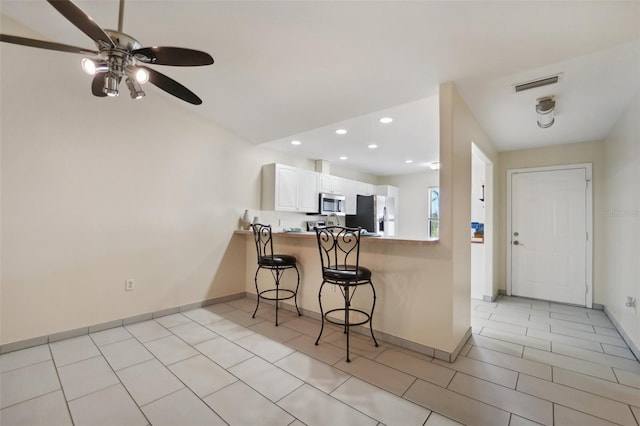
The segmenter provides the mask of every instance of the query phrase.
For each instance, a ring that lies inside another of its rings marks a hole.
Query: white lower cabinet
[[[291,211],[314,213],[318,211],[318,178],[315,172],[279,164],[268,164],[263,166],[262,171],[262,210]]]

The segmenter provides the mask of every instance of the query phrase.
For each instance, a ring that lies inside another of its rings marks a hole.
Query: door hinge
[[[585,232],[586,236],[586,241],[589,241],[589,235],[588,231]]]

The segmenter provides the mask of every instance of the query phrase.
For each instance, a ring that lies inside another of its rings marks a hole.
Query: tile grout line
[[[518,390],[517,389],[520,378],[520,374],[529,375],[516,370],[506,369],[506,370],[515,372],[517,374],[516,379],[516,389],[512,389],[490,380],[485,379],[454,369],[448,367],[442,366],[443,368],[447,368],[452,371],[453,371],[453,375],[447,384],[444,388],[438,385],[435,386],[445,389],[468,398],[470,398],[480,402],[480,403],[488,405],[494,407],[499,410],[507,412],[510,414],[509,419],[511,420],[515,414],[505,409],[497,407],[493,405],[475,399],[468,396],[448,389],[454,379],[458,373],[464,374],[468,374],[470,377],[474,377],[475,379],[495,385],[501,386],[507,389],[527,395],[530,395]],[[203,353],[199,350],[193,345],[187,342],[181,337],[176,334],[172,331],[171,327],[167,327],[157,322],[157,318],[151,318],[162,327],[174,336],[178,337],[179,340],[183,342],[188,346],[196,350],[197,354],[195,354],[184,359],[176,361],[171,364],[165,364],[157,358],[155,354],[146,347],[146,343],[152,342],[168,336],[160,337],[151,340],[147,342],[143,343],[135,336],[131,336],[130,338],[133,338],[149,352],[150,352],[152,357],[171,373],[175,376],[175,374],[168,367],[182,361],[201,355],[210,360],[215,364],[219,365],[209,358]],[[375,363],[378,365],[383,366],[402,373],[407,375],[413,378],[413,379],[405,391],[399,397],[404,400],[416,404],[416,403],[408,400],[404,397],[410,388],[420,379],[412,374],[399,370],[394,367],[388,366],[379,362],[378,358],[389,349],[394,349],[396,345],[389,344],[389,346],[379,353],[374,355],[372,359],[362,355],[358,354],[358,357],[361,357]],[[571,386],[564,385],[560,383],[554,382],[555,376],[555,368],[561,368],[554,365],[544,362],[541,364],[550,366],[551,372],[551,379],[550,381],[556,385],[566,387],[580,392],[584,392],[593,395],[597,397],[606,399],[626,405],[632,413],[632,418],[638,420],[636,415],[631,409],[629,404],[623,402],[609,397],[596,394]],[[199,325],[206,328],[218,337],[204,341],[207,342],[221,337],[230,343],[236,345],[253,354],[252,359],[254,356],[264,360],[269,364],[278,368],[288,374],[292,374],[274,364],[291,354],[286,355],[273,362],[267,360],[263,358],[259,355],[252,351],[245,348],[234,341],[224,336],[218,334],[204,325],[190,318],[185,316],[191,322]],[[601,364],[601,363],[582,358],[579,353],[573,355],[567,355],[559,353],[553,351],[554,347],[553,348],[554,342],[549,340],[550,348],[549,352],[558,355],[565,357],[573,358],[594,364],[601,365],[606,365],[610,368],[613,373],[616,382],[610,382],[615,383],[621,386],[626,386],[621,384],[619,380],[614,367],[609,364]],[[294,350],[293,354],[294,353],[300,353],[326,365],[332,365],[328,363],[302,352],[290,347],[283,342],[280,342],[257,331],[251,330],[251,326],[243,326],[242,324],[236,323],[236,324],[249,330],[253,333],[260,335],[266,338],[283,345]],[[63,393],[64,400],[67,407],[67,411],[71,417],[71,414],[69,405],[69,401],[67,401],[65,392],[61,382],[59,374],[59,370],[57,366],[53,357],[51,348],[52,347],[48,346],[49,353],[55,369],[56,369],[56,372],[60,389]],[[335,391],[338,387],[345,383],[346,381],[340,384],[334,389],[328,393],[320,390],[322,392],[338,401],[343,404],[359,412],[368,417],[373,419],[380,424],[379,420],[373,418],[347,403],[340,400],[332,396],[331,393]],[[528,358],[525,358],[524,353],[526,348],[530,347],[526,345],[520,345],[522,349],[519,357],[506,353],[506,355],[513,356],[515,358],[526,359],[524,360],[535,361]],[[365,382],[392,395],[397,395],[381,387],[362,379],[347,373],[349,375],[349,379],[355,377],[359,380],[363,380]],[[552,408],[552,418],[555,422],[555,405],[565,407],[565,405],[559,404],[550,400]],[[628,359],[614,354],[607,354],[604,350],[603,342],[597,342],[603,350],[603,354],[622,359]],[[92,343],[97,347],[103,358],[104,358],[104,354],[102,351],[102,347],[97,345],[90,333],[89,333]],[[494,338],[493,337],[483,336],[483,338],[492,340],[500,342],[514,343],[507,340],[503,340]],[[483,364],[487,365],[491,365],[503,368],[506,368],[499,365],[486,362],[482,360],[478,360],[474,359],[476,361]],[[197,398],[204,402],[204,398],[205,398],[220,390],[232,385],[232,383],[202,398],[196,395]],[[434,411],[430,409],[419,404],[418,405],[430,411],[430,412],[425,421],[425,424],[431,416]],[[317,388],[305,380],[292,375],[294,377],[298,378],[303,384],[307,384],[317,390]],[[600,353],[600,352],[591,350],[591,349],[568,345],[582,350],[589,351],[596,353]],[[120,384],[128,391],[128,390],[121,382],[119,377],[108,362],[107,363],[110,368],[116,375],[118,379]],[[289,339],[290,340],[294,339],[301,336],[309,336],[304,333],[298,332],[300,331],[293,329],[289,329],[299,333],[299,336]],[[235,380],[246,384],[250,388],[254,391],[261,395],[262,394],[246,383],[240,379]],[[294,392],[300,388],[299,386],[278,400],[279,402],[288,395]],[[574,371],[570,369],[568,370],[578,374],[584,374],[590,377],[599,378],[596,376],[592,376],[589,374]],[[227,368],[220,366],[224,370],[231,374],[235,377],[232,373],[228,372],[228,369],[233,367],[239,364],[238,362],[232,366]],[[530,332],[530,327],[525,327],[525,336],[532,338],[534,337],[528,336],[529,330]],[[340,349],[344,349],[334,344],[336,342],[325,342],[334,347]],[[584,339],[580,337],[572,336],[569,335],[568,337],[586,341],[589,339]],[[179,378],[177,378],[184,386],[190,390],[190,392],[195,393]],[[289,413],[277,404],[268,398],[266,399],[270,401],[275,404],[281,409],[291,415],[291,413]],[[345,358],[341,358],[335,362],[332,366],[336,369],[335,364],[342,361]],[[475,347],[482,348],[482,347],[471,344],[468,349],[471,350]],[[595,329],[596,325],[592,324],[588,324],[595,333],[596,327]],[[562,334],[551,332],[551,325],[549,325],[549,333],[558,335],[562,335]],[[174,391],[158,399],[164,398],[166,396],[173,394],[178,391]],[[85,360],[80,360],[66,365],[72,365]],[[142,411],[140,405],[139,407],[133,398],[129,395],[139,409]],[[577,412],[583,412],[574,408],[568,407],[572,410],[576,410]],[[429,359],[424,362],[433,362],[433,358]],[[86,394],[88,395],[100,391],[100,390]],[[237,311],[243,311],[242,309],[234,308]],[[212,324],[218,321],[213,321],[206,324]],[[145,406],[153,402],[157,401],[157,399],[146,404]],[[531,322],[531,314],[529,314],[528,317]],[[225,317],[225,318],[234,323],[236,322]],[[259,324],[267,320],[263,319],[264,320],[256,324]],[[294,419],[298,420],[297,417],[292,415]],[[584,414],[587,415],[592,416],[592,414],[586,413]],[[480,305],[479,303],[476,307],[476,310]],[[126,326],[121,326],[126,330]],[[113,385],[108,387],[113,387],[118,384]],[[603,337],[607,334],[602,333]],[[424,380],[427,382],[432,383],[428,380]],[[90,357],[89,360],[96,357]],[[417,357],[413,357],[417,359],[422,359]],[[205,342],[201,342],[197,344],[204,343]],[[406,355],[411,356],[410,353]],[[539,398],[534,395],[531,396]],[[494,314],[488,314],[491,316]],[[484,329],[484,325],[481,330]],[[145,419],[148,420],[145,415]],[[115,342],[109,342],[112,343],[117,343]],[[42,362],[49,361],[47,360]],[[245,360],[240,362],[247,361]],[[541,398],[539,399],[546,400]],[[494,321],[499,322],[497,320]],[[181,324],[177,324],[177,326]],[[501,353],[503,352],[497,351]],[[216,411],[212,409],[212,411]],[[142,414],[144,415],[144,411]],[[495,320],[488,320],[493,321]]]
[[[117,379],[119,383],[131,399],[147,422],[148,426],[152,424],[140,406],[131,394],[129,390],[122,381],[120,377],[109,361],[108,361],[103,352],[101,346],[98,345],[93,338],[90,332],[89,336],[91,340],[94,344],[109,367]],[[139,365],[143,363],[140,362],[133,365]],[[121,327],[126,330],[126,328],[123,324]],[[132,334],[132,338],[137,339]],[[154,357],[156,356],[149,351]],[[122,369],[128,368],[127,366]],[[131,333],[127,329],[127,332]],[[116,341],[112,343],[117,343]],[[148,349],[144,348],[148,351]]]
[[[56,365],[56,361],[55,361],[51,347],[49,343],[47,343],[47,345],[51,358],[51,359],[62,394],[69,417],[73,425],[73,423],[74,423],[72,414],[70,409],[69,402],[67,399],[66,393],[62,384],[59,373],[58,368]]]
[[[286,355],[276,361],[271,362],[261,357],[257,354],[239,345],[234,341],[232,341],[224,336],[218,334],[204,325],[188,317],[192,321],[208,329],[219,337],[212,339],[206,341],[208,341],[220,338],[224,339],[228,342],[237,346],[253,354],[251,358],[238,362],[226,368],[220,365],[203,353],[196,347],[183,340],[188,345],[197,351],[198,354],[185,359],[189,359],[201,355],[215,364],[226,372],[234,377],[236,381],[214,391],[203,397],[198,396],[191,388],[178,377],[175,377],[188,389],[221,419],[226,423],[228,423],[223,417],[203,400],[216,393],[233,385],[234,383],[241,382],[252,390],[280,408],[284,412],[294,418],[293,422],[299,419],[291,413],[290,413],[278,404],[276,403],[306,384],[312,385],[275,365],[276,362],[292,354]],[[256,357],[279,369],[285,373],[290,375],[301,381],[302,384],[289,392],[277,401],[273,401],[249,384],[229,371],[232,368],[244,362]],[[170,328],[164,327],[178,338],[182,340],[180,336],[175,335]],[[221,320],[206,323],[210,324],[221,321]],[[235,323],[245,328],[249,329],[249,327],[243,326],[241,324]],[[184,361],[183,359],[172,364],[171,365]],[[167,368],[170,372],[175,375],[167,366]],[[294,350],[294,353],[299,351]]]

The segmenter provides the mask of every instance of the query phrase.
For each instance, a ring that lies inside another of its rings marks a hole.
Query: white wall
[[[424,238],[428,236],[428,187],[437,187],[439,184],[439,175],[438,171],[424,171],[426,172],[403,175],[380,177],[381,184],[395,186],[399,188],[399,197],[396,215],[397,215],[397,235],[405,237],[417,237]]]
[[[483,195],[481,186],[486,184],[485,179],[486,167],[483,161],[474,154],[472,157],[472,177],[471,200],[471,221],[483,223],[485,222],[485,210],[484,201],[480,201]]]
[[[602,202],[595,209],[595,217],[600,218],[602,226],[600,243],[603,247],[600,253],[603,258],[603,288],[599,293],[600,303],[604,304],[608,312],[619,325],[634,344],[636,348],[640,348],[640,318],[638,304],[635,308],[625,307],[626,296],[631,296],[640,301],[640,111],[640,93],[637,93],[605,142],[605,172],[602,184],[604,195]]]
[[[486,167],[484,161],[472,150],[472,176],[471,199],[471,221],[485,224],[485,202],[480,200],[483,196],[482,186],[485,182]],[[484,243],[472,243],[471,248],[471,297],[475,299],[484,299],[486,282],[486,276],[488,267]],[[487,292],[486,296],[491,297],[491,292]],[[487,243],[491,240],[487,238]]]
[[[372,184],[377,185],[379,184],[378,177],[370,174],[356,171],[347,167],[341,166],[337,164],[330,164],[330,174],[344,178]]]

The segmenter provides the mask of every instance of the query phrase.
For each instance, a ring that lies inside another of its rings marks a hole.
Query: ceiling
[[[196,92],[205,103],[195,107],[174,98],[176,108],[187,108],[255,144],[261,144],[379,175],[402,174],[423,170],[425,164],[437,158],[437,96],[439,84],[452,80],[499,151],[537,146],[595,140],[606,137],[635,92],[640,89],[640,1],[515,1],[426,1],[422,2],[288,1],[127,0],[123,30],[145,45],[183,46],[206,51],[215,58],[214,66],[193,68],[154,67]],[[19,24],[20,34],[93,49],[91,41],[43,0],[0,1],[0,13]],[[117,28],[118,0],[86,1],[74,2],[104,28]],[[550,129],[537,128],[534,108],[536,97],[553,94],[556,98],[556,123]],[[512,84],[562,72],[564,78],[556,85],[514,94]],[[69,58],[67,68],[46,71],[66,75],[79,68],[79,55],[53,52]],[[168,96],[157,88],[145,89],[148,96],[139,102],[153,102],[153,97]],[[89,76],[77,82],[86,86],[86,96],[91,96]],[[395,120],[384,126],[377,121],[383,114]],[[349,129],[347,135],[335,135],[337,127]],[[366,148],[371,142],[379,144],[377,149]],[[289,144],[294,139],[302,140],[299,146]]]

